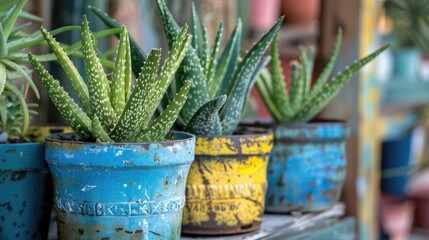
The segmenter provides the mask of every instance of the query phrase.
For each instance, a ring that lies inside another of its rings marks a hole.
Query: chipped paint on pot
[[[185,133],[172,133],[171,137],[176,140],[150,143],[87,143],[68,140],[77,136],[73,134],[54,134],[46,139],[46,158],[53,174],[54,190],[54,205],[57,211],[58,234],[60,239],[180,239],[182,213],[185,200],[185,184],[190,165],[194,159],[195,139],[193,135]]]
[[[0,239],[46,239],[48,232],[52,202],[52,185],[48,167],[44,159],[44,143],[16,143],[12,144],[0,144]]]
[[[196,143],[196,158],[191,167],[186,186],[186,201],[182,223],[182,232],[187,234],[202,235],[223,235],[249,232],[259,229],[264,211],[265,197],[267,186],[266,170],[273,139],[272,133],[262,129],[243,129],[235,135],[215,137],[198,136]]]
[[[274,136],[275,142],[268,167],[268,180],[269,184],[266,199],[266,211],[274,213],[287,213],[292,211],[309,212],[315,212],[324,210],[329,208],[337,202],[340,196],[345,178],[346,172],[346,153],[345,148],[346,140],[350,133],[350,129],[342,122],[324,123],[294,124],[277,125],[274,129]]]

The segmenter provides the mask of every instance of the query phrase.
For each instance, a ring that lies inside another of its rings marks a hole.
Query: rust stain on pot
[[[160,162],[160,161],[159,157],[157,153],[155,153],[154,158],[154,163],[155,161],[158,165]]]
[[[11,181],[18,181],[24,179],[25,179],[27,172],[25,171],[15,171],[11,173],[10,178]]]
[[[6,150],[5,153],[9,154],[13,154],[17,152],[16,148],[14,147],[11,148]]]

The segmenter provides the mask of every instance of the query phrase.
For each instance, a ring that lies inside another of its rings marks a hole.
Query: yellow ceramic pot
[[[187,234],[210,235],[222,235],[249,232],[259,229],[262,219],[265,203],[265,195],[267,188],[266,170],[270,153],[273,143],[273,137],[271,133],[260,129],[252,129],[252,132],[248,132],[238,135],[215,137],[198,136],[196,142],[196,155],[188,176],[186,190],[186,202],[183,215],[182,226],[182,232]]]

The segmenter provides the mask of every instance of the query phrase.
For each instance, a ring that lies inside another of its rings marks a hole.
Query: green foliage
[[[143,66],[134,87],[131,92],[131,48],[128,34],[124,26],[121,30],[119,44],[111,80],[109,80],[103,68],[102,63],[95,50],[93,34],[89,29],[87,19],[83,16],[81,35],[85,73],[89,83],[85,84],[71,61],[61,47],[47,31],[42,28],[41,32],[45,40],[57,58],[69,78],[83,108],[82,110],[61,86],[58,81],[53,78],[41,64],[33,54],[29,54],[30,61],[35,71],[39,76],[48,94],[62,116],[70,126],[84,141],[121,142],[162,141],[174,123],[187,98],[187,94],[191,85],[189,81],[185,81],[181,89],[172,102],[158,118],[152,121],[152,116],[167,89],[187,50],[190,42],[190,37],[187,32],[187,27],[181,28],[176,41],[172,44],[172,48],[159,73],[158,68],[160,57],[160,50],[154,49]]]
[[[417,0],[384,0],[384,7],[386,15],[392,20],[394,29],[393,30],[396,42],[395,42],[398,48],[411,47],[416,46],[426,53],[429,53],[429,5],[427,1]]]
[[[359,60],[339,73],[329,81],[327,81],[334,67],[340,49],[342,33],[340,29],[333,52],[327,65],[311,87],[311,82],[314,64],[312,48],[300,47],[300,62],[294,61],[290,62],[291,70],[291,83],[289,89],[286,85],[283,76],[278,51],[277,38],[272,44],[270,70],[264,69],[256,84],[258,90],[269,111],[276,122],[286,123],[293,123],[306,122],[312,119],[322,108],[326,106],[333,97],[335,97],[344,86],[358,71],[389,47],[389,45],[384,46],[367,56]]]

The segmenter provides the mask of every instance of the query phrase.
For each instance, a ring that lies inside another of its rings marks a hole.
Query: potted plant
[[[26,3],[26,0],[1,1],[0,8],[0,15],[2,20],[0,24],[0,194],[0,239],[47,239],[52,199],[52,193],[49,169],[44,160],[44,144],[40,142],[32,142],[29,137],[28,130],[33,116],[37,114],[35,110],[38,104],[26,102],[30,87],[38,99],[39,93],[31,77],[31,71],[25,66],[28,62],[25,50],[40,43],[39,33],[28,33],[27,28],[33,23],[30,21],[39,21],[43,19],[22,10]],[[49,56],[37,56],[42,60],[50,60]],[[65,29],[58,29],[56,33],[61,32]],[[17,24],[18,19],[22,24]]]
[[[219,53],[223,27],[221,22],[215,35],[214,45],[210,47],[206,26],[200,22],[196,9],[193,6],[192,23],[192,42],[182,63],[177,72],[175,86],[181,86],[187,78],[193,82],[189,94],[189,99],[184,106],[176,122],[175,127],[197,135],[196,146],[196,159],[191,167],[186,186],[186,201],[182,223],[182,232],[188,234],[215,235],[233,234],[253,231],[259,229],[263,216],[265,192],[267,187],[266,172],[268,157],[272,147],[272,133],[265,130],[251,129],[237,129],[247,97],[260,71],[267,64],[268,60],[262,56],[279,29],[283,19],[279,19],[259,41],[241,58],[240,54],[241,24],[239,20],[222,53]],[[157,5],[164,25],[164,29],[170,46],[180,30],[173,17],[162,0],[158,0]],[[162,105],[166,106],[174,94],[174,85],[172,85]]]
[[[429,53],[429,23],[427,19],[429,12],[429,7],[426,2],[417,0],[384,0],[384,9],[387,17],[391,19],[393,27],[393,42],[394,42],[392,50],[393,56],[393,76],[396,78],[406,80],[412,80],[416,79],[422,53],[422,52]]]
[[[190,134],[176,132],[168,133],[186,100],[191,85],[189,81],[185,82],[172,102],[153,122],[152,117],[164,93],[187,51],[190,40],[186,27],[183,27],[173,44],[169,54],[158,75],[158,65],[161,55],[160,49],[153,49],[149,55],[133,88],[131,78],[131,54],[128,34],[125,28],[121,29],[119,44],[111,80],[108,79],[94,48],[94,39],[84,15],[81,28],[81,38],[87,85],[62,48],[45,29],[41,29],[42,35],[53,52],[70,80],[80,102],[82,110],[77,104],[31,53],[29,59],[50,97],[62,116],[75,133],[69,134],[54,134],[46,138],[46,159],[52,172],[54,185],[54,205],[57,211],[59,239],[149,239],[159,237],[167,239],[178,239],[180,235],[180,225],[185,198],[185,182],[190,165],[194,158],[194,149],[195,137]]]
[[[325,210],[334,204],[339,198],[345,177],[346,171],[345,167],[346,163],[345,143],[350,131],[346,123],[339,121],[310,121],[342,88],[361,68],[371,61],[389,46],[384,46],[368,56],[354,63],[329,81],[327,81],[332,71],[339,52],[342,34],[340,30],[332,55],[327,65],[311,87],[311,82],[313,70],[313,51],[304,47],[300,48],[300,61],[291,61],[291,84],[286,88],[280,64],[277,41],[272,41],[270,71],[265,69],[256,84],[258,90],[271,115],[275,121],[274,127],[274,147],[270,157],[268,168],[268,189],[266,199],[266,212],[284,213],[294,211],[309,212]]]

